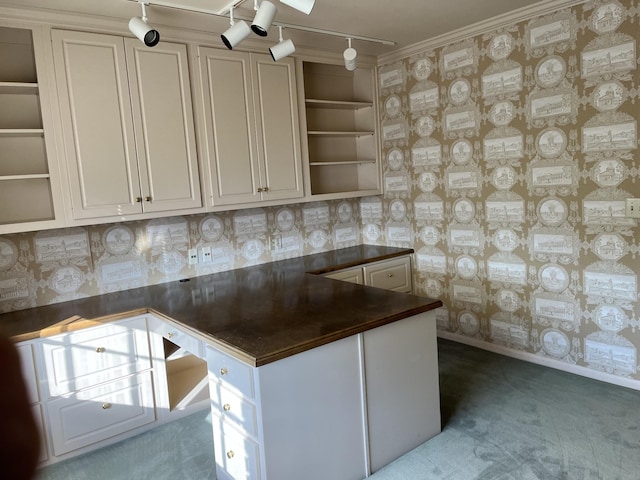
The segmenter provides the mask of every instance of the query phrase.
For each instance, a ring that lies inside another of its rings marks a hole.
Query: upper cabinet
[[[72,218],[78,220],[142,214],[190,210],[195,211],[202,206],[186,45],[162,42],[151,50],[137,40],[102,34],[52,30],[54,59],[61,118],[61,129],[67,164]]]
[[[372,69],[363,67],[350,72],[340,65],[300,61],[304,92],[306,140],[302,145],[306,147],[307,167],[311,199],[332,199],[382,194],[376,117],[374,73]]]
[[[269,55],[238,52],[205,47],[199,47],[201,83],[206,131],[202,149],[208,171],[209,207],[240,205],[267,202],[274,204],[288,200],[302,198],[304,194],[300,145],[300,137],[294,61],[290,57],[275,63]]]
[[[64,224],[64,213],[61,200],[59,172],[56,161],[55,144],[50,134],[52,122],[48,105],[50,98],[46,82],[47,78],[41,30],[29,28],[13,28],[0,26],[0,234],[54,227]]]

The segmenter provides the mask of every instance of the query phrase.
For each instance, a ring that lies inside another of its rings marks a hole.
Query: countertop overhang
[[[320,274],[413,253],[413,249],[367,245],[341,249],[176,281],[7,313],[0,315],[0,330],[16,341],[25,341],[145,313],[150,313],[180,323],[252,366],[259,366],[441,306],[442,302],[438,300],[325,278]]]

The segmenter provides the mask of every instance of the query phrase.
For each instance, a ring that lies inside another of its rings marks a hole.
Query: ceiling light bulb
[[[251,28],[253,32],[260,36],[267,36],[270,27],[275,17],[277,10],[276,6],[269,1],[265,0],[261,2],[254,18]]]
[[[293,8],[305,14],[309,15],[315,4],[315,0],[280,0],[280,2]]]

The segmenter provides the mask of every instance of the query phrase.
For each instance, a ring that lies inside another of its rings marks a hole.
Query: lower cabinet
[[[362,479],[440,432],[440,416],[435,313],[426,312],[259,367],[253,368],[210,346],[205,347],[209,373],[217,479],[277,480],[318,479],[348,480]]]
[[[335,271],[324,275],[329,278],[391,290],[401,292],[408,293],[412,293],[412,275],[411,258],[408,254],[404,256],[398,257]]]

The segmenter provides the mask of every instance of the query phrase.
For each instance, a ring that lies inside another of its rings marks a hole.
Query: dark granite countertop
[[[249,364],[260,366],[318,346],[441,306],[441,301],[325,278],[319,274],[412,253],[412,249],[365,245],[353,247],[192,278],[187,281],[177,281],[8,313],[0,315],[0,331],[18,341],[28,340],[148,312],[176,321],[192,329]]]

